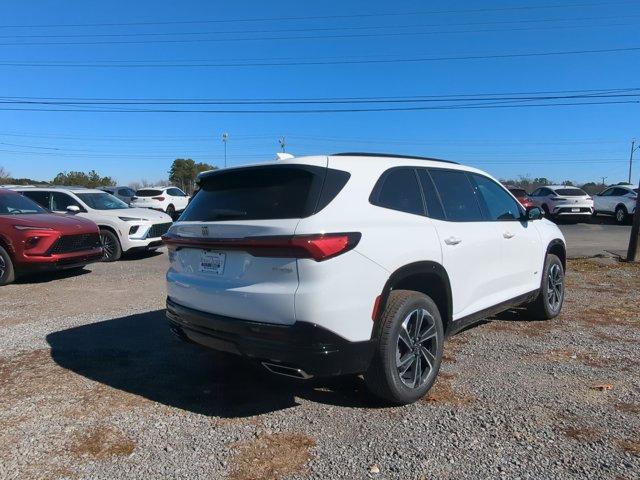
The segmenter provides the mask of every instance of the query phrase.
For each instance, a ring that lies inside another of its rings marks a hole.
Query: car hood
[[[56,214],[28,214],[26,215],[13,215],[0,217],[6,221],[11,222],[12,225],[18,225],[34,227],[50,228],[67,233],[80,233],[93,232],[97,231],[97,226],[93,221],[78,217]]]
[[[164,222],[162,223],[172,222],[171,217],[165,213],[146,208],[128,208],[126,209],[106,210],[94,211],[102,216],[106,216],[115,218],[122,217],[126,217],[158,222]]]

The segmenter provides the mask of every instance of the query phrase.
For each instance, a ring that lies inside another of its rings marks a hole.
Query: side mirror
[[[81,211],[79,207],[76,205],[69,205],[68,207],[67,205],[66,211],[69,213],[75,214],[80,212]]]
[[[531,221],[542,219],[544,215],[543,211],[538,207],[529,207],[527,210],[527,219]]]

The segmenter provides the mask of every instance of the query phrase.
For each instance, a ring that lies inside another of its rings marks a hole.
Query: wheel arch
[[[553,254],[559,257],[563,266],[563,268],[566,272],[566,247],[564,242],[560,239],[554,239],[548,244],[545,257],[549,254]]]
[[[14,253],[14,250],[13,245],[9,238],[5,237],[4,235],[0,234],[0,246],[1,246],[6,250],[10,257],[12,257]]]
[[[393,290],[411,290],[423,293],[431,298],[436,304],[440,312],[444,329],[446,335],[452,320],[453,311],[451,287],[449,277],[445,269],[441,264],[431,261],[421,261],[405,265],[399,268],[390,275],[381,293],[377,310],[374,319],[374,326],[371,338],[377,338],[381,326],[379,320],[386,307],[389,296]]]
[[[618,208],[621,208],[628,213],[628,209],[626,205],[622,202],[621,202],[617,204],[614,209],[614,212],[616,212]]]

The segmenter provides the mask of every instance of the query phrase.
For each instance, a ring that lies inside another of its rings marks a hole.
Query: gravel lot
[[[403,478],[638,478],[640,467],[640,265],[620,264],[611,259],[573,260],[569,264],[567,298],[562,316],[552,322],[533,322],[512,312],[459,334],[448,342],[439,381],[425,400],[403,408],[383,408],[366,396],[359,378],[303,384],[272,377],[252,367],[174,339],[165,327],[164,310],[166,254],[90,266],[91,273],[28,279],[0,290],[0,478],[194,478],[248,480],[287,478]]]

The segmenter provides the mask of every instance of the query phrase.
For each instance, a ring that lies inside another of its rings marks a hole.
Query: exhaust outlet
[[[276,364],[267,362],[262,362],[262,365],[270,372],[274,374],[295,378],[305,380],[312,378],[314,376],[309,374],[303,370],[298,368],[285,366],[280,364]]]

